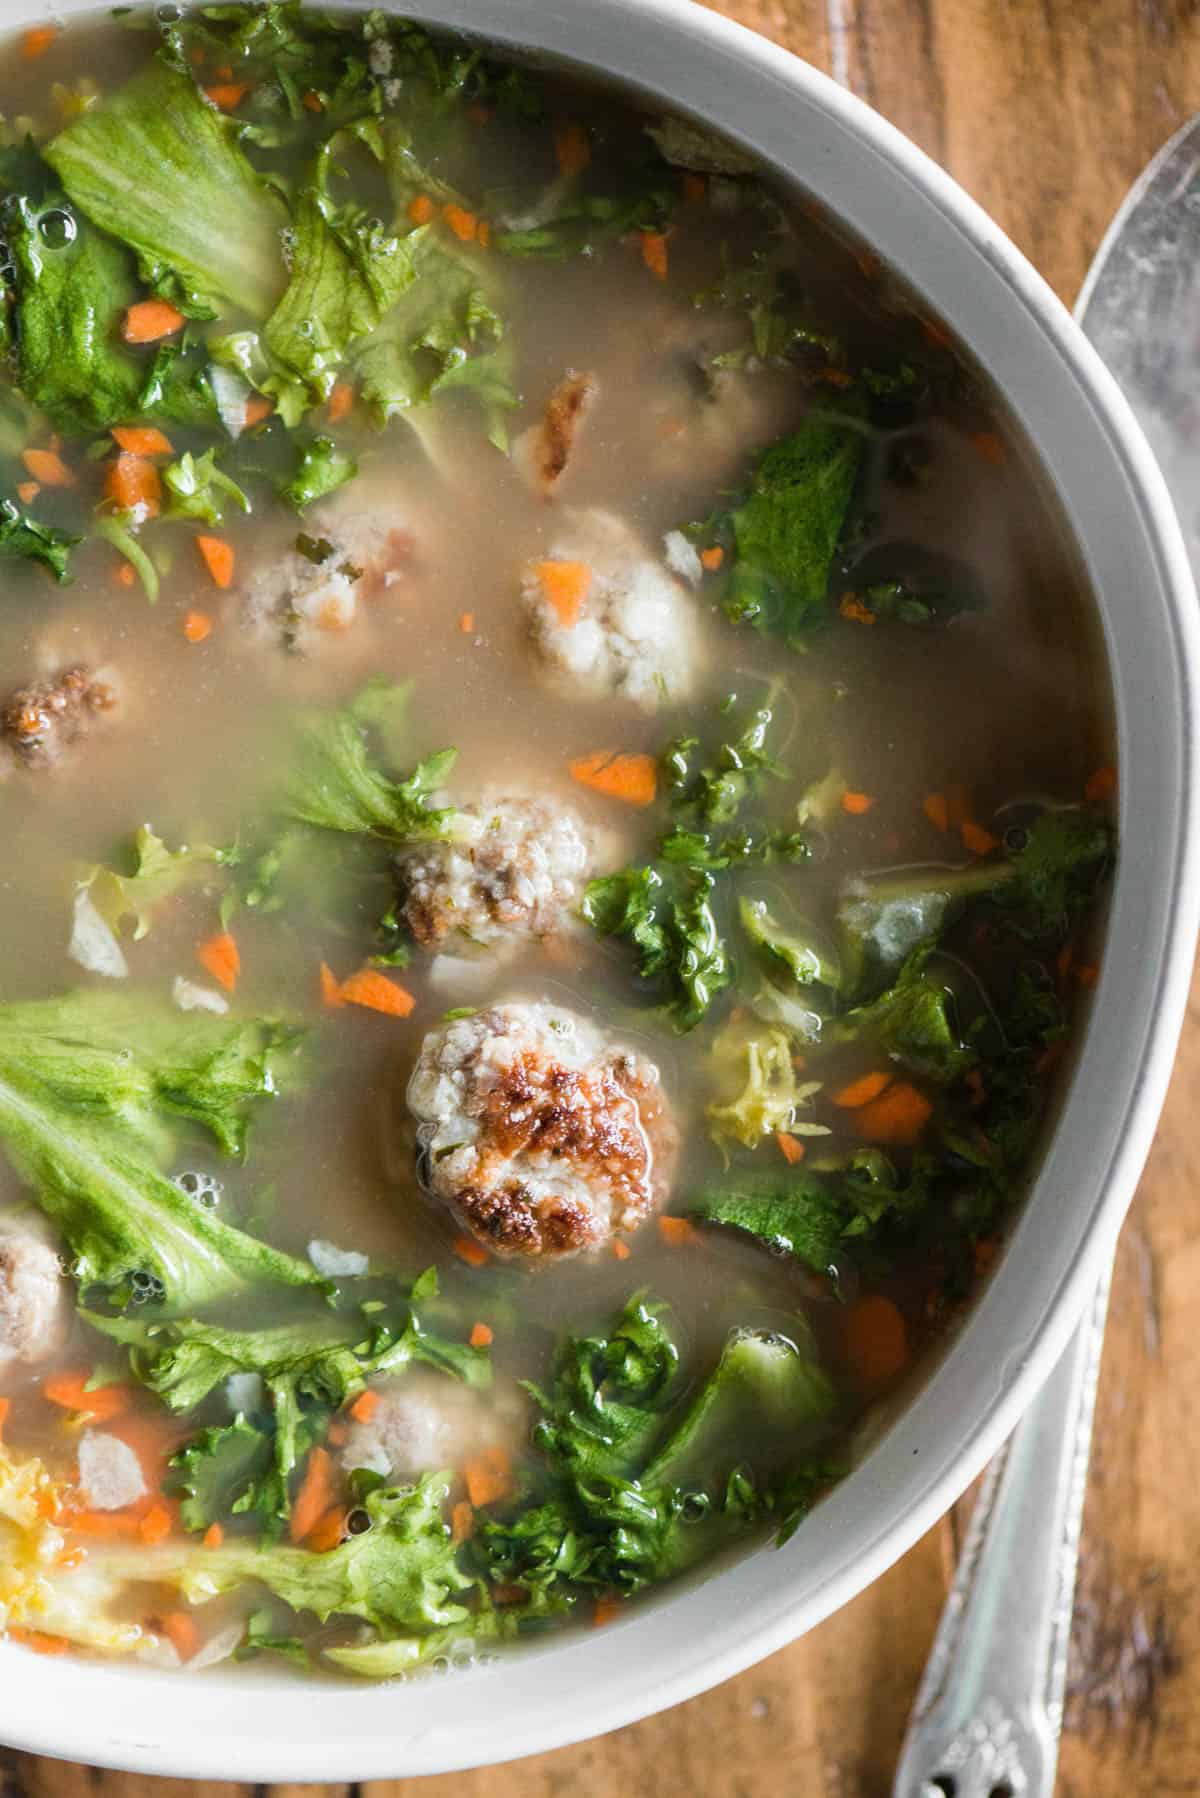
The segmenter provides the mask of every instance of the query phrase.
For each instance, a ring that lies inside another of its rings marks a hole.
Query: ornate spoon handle
[[[988,1470],[916,1701],[893,1789],[893,1798],[1051,1798],[1055,1781],[1079,1540],[1096,1392],[1111,1272],[1107,1270],[1083,1320],[1040,1393]]]

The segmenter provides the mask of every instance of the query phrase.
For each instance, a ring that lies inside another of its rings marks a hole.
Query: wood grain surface
[[[832,72],[940,160],[1005,228],[1068,303],[1073,299],[1104,229],[1142,164],[1200,103],[1200,7],[1195,0],[724,0],[716,7]],[[1195,1602],[1200,1521],[1200,1237],[1195,1229],[1200,1154],[1193,1110],[1200,1092],[1200,987],[1196,989],[1159,1137],[1121,1243],[1102,1382],[1059,1788],[1063,1798],[1123,1798],[1200,1792],[1200,1609]],[[587,1745],[476,1773],[367,1786],[368,1798],[620,1798],[886,1798],[905,1721],[952,1569],[965,1507],[961,1505],[870,1590],[802,1641],[701,1699]],[[0,1752],[0,1798],[261,1798],[261,1788],[141,1779]],[[332,1798],[360,1798],[349,1788],[329,1787]]]

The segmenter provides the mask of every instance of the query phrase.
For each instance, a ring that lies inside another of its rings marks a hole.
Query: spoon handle
[[[1081,1522],[1111,1269],[1107,1269],[1076,1333],[1036,1399],[988,1469],[915,1703],[893,1787],[894,1798],[1052,1798],[1056,1773]]]

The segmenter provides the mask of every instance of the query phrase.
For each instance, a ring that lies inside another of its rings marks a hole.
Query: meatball
[[[328,532],[300,533],[292,550],[253,576],[243,594],[244,613],[255,633],[299,654],[311,653],[324,634],[345,632],[354,625],[361,604],[398,579],[412,552],[413,542],[410,532],[381,524],[367,514],[344,514],[329,524]]]
[[[412,936],[425,946],[439,945],[452,935],[473,946],[491,950],[549,936],[561,927],[566,909],[574,904],[589,867],[592,849],[582,823],[570,809],[520,797],[498,797],[462,807],[458,812],[453,839],[414,846],[399,857],[396,866],[402,897],[401,912]]]
[[[535,491],[551,499],[567,469],[581,428],[595,400],[598,383],[593,375],[569,371],[553,392],[541,421],[521,434],[512,445],[512,463]]]
[[[89,1509],[104,1511],[121,1510],[143,1498],[148,1490],[141,1462],[135,1450],[117,1436],[88,1429],[80,1439],[77,1455],[79,1489]]]
[[[72,744],[85,735],[95,718],[112,710],[118,702],[113,688],[106,682],[95,679],[86,668],[79,666],[65,669],[52,678],[23,687],[10,697],[0,717],[0,733],[20,763],[32,769],[53,767]]]
[[[547,556],[528,563],[522,577],[522,595],[536,649],[548,674],[558,683],[595,696],[618,694],[645,710],[686,697],[694,683],[700,658],[698,619],[686,588],[655,560],[640,539],[617,517],[600,509],[568,512]]]
[[[507,1003],[449,1022],[426,1037],[407,1092],[409,1106],[418,1123],[424,1177],[431,1195],[447,1206],[462,1226],[500,1257],[552,1258],[600,1248],[617,1233],[630,1233],[667,1194],[677,1150],[677,1135],[656,1067],[631,1049],[610,1043],[602,1031],[584,1018],[546,1003]]]
[[[58,1256],[39,1234],[12,1226],[0,1226],[0,1374],[14,1363],[34,1364],[54,1352],[66,1330],[62,1274]]]
[[[491,1394],[485,1397],[448,1376],[432,1372],[412,1374],[375,1388],[380,1402],[367,1422],[353,1424],[341,1457],[347,1472],[362,1467],[394,1480],[413,1479],[427,1472],[461,1469],[468,1461],[492,1448],[512,1447],[522,1409],[518,1402],[497,1403]]]

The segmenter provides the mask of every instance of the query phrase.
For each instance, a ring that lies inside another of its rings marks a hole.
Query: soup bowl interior
[[[254,1669],[206,1673],[201,1688],[175,1676],[37,1658],[0,1645],[0,1736],[25,1749],[158,1773],[257,1780],[341,1780],[430,1773],[513,1757],[602,1732],[695,1694],[799,1635],[859,1591],[909,1546],[959,1494],[1008,1431],[1061,1350],[1115,1237],[1150,1142],[1182,1018],[1196,926],[1193,667],[1197,648],[1194,599],[1185,551],[1160,476],[1124,401],[1068,315],[1001,233],[945,175],[868,109],[808,66],[685,0],[423,0],[413,12],[533,55],[596,71],[717,125],[806,189],[882,255],[960,336],[1006,399],[1054,486],[1095,592],[1113,688],[1120,773],[1120,852],[1101,978],[1083,1048],[1033,1191],[997,1273],[941,1364],[830,1501],[817,1507],[783,1549],[746,1554],[640,1608],[612,1628],[569,1636],[465,1673],[373,1688],[301,1683]],[[13,6],[8,24],[40,22],[40,9]]]

